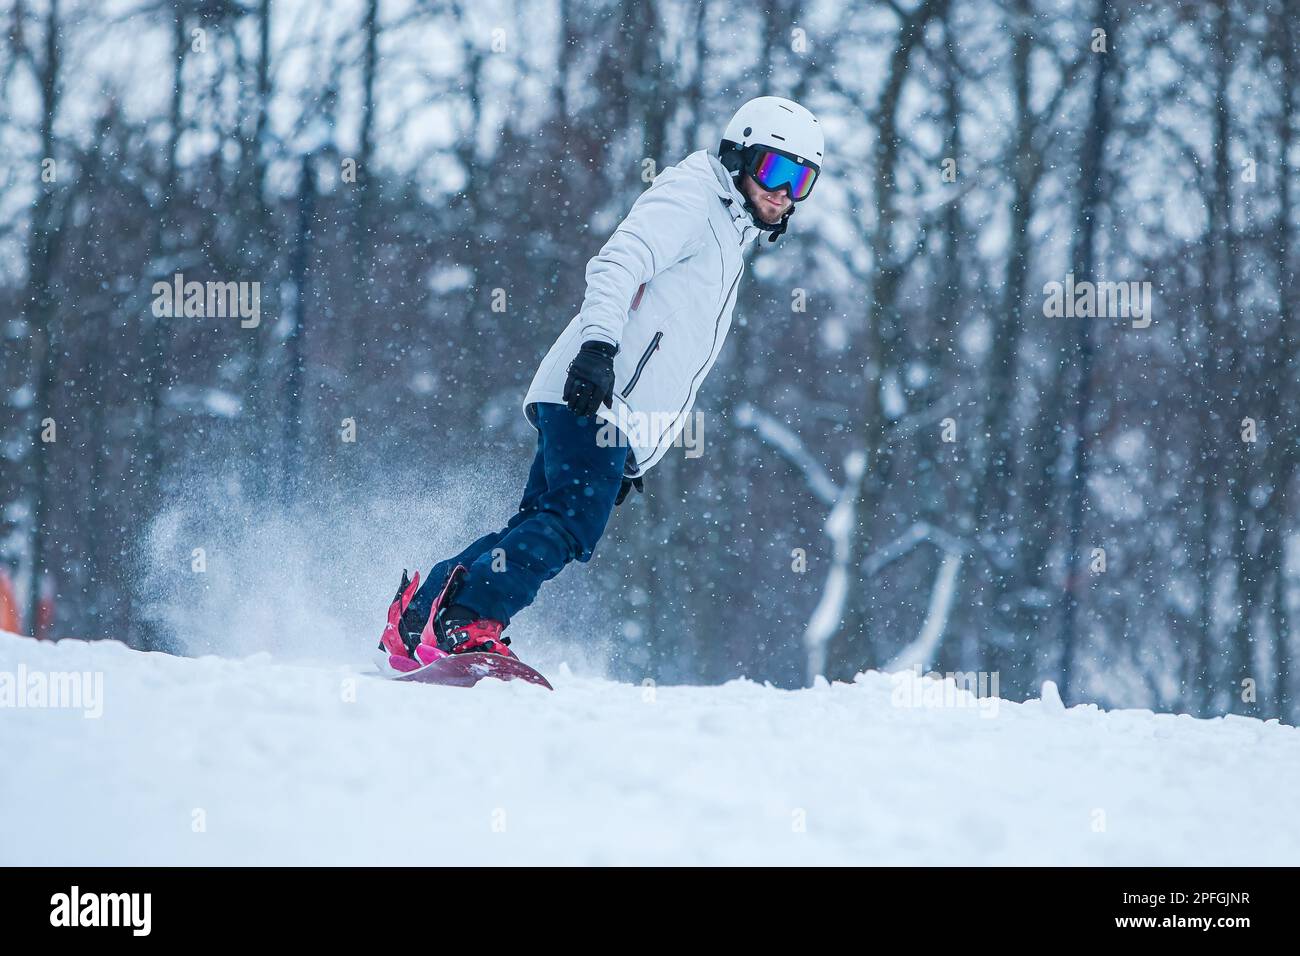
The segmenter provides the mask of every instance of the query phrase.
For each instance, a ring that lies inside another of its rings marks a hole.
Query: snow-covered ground
[[[741,681],[718,687],[640,687],[552,672],[556,691],[488,681],[471,690],[391,683],[350,668],[285,664],[264,656],[241,660],[141,654],[112,642],[47,644],[0,634],[0,864],[489,864],[493,863],[1300,864],[1300,730],[1241,717],[1211,720],[1082,706],[1063,710],[1052,694],[1023,704],[944,693],[944,685],[922,678],[868,673],[855,683],[788,692]],[[69,672],[83,673],[81,708],[36,707],[32,694]]]

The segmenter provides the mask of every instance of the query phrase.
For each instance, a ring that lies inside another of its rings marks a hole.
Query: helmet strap
[[[744,200],[743,208],[750,216],[752,222],[759,229],[769,233],[769,242],[775,242],[786,230],[790,218],[794,210],[794,203],[778,224],[769,224],[761,218],[749,197],[745,192],[740,177],[747,166],[755,148],[751,146],[742,147],[724,140],[720,146],[719,158],[724,168],[728,170]]]
[[[784,234],[787,228],[789,220],[794,210],[793,204],[777,225],[768,225],[764,223],[759,228],[766,228],[769,232],[768,242],[774,243]]]
[[[793,204],[777,224],[769,223],[762,219],[749,197],[746,194],[743,208],[749,213],[752,222],[758,229],[769,233],[769,241],[774,242],[785,232],[790,218],[794,210]]]

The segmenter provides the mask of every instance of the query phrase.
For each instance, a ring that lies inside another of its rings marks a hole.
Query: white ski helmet
[[[817,118],[806,108],[789,99],[773,96],[761,96],[748,101],[739,108],[725,128],[719,148],[719,158],[735,179],[742,171],[754,175],[756,166],[764,153],[776,153],[805,169],[801,175],[806,182],[805,191],[799,196],[797,186],[788,183],[786,188],[795,204],[808,196],[823,163],[824,136]],[[772,233],[769,238],[772,242],[784,232],[794,204],[779,224],[767,224],[758,216],[747,198],[746,207],[757,226]]]

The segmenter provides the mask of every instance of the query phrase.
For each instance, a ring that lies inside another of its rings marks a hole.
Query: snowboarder
[[[657,176],[586,269],[586,294],[581,308],[545,356],[522,402],[525,414],[538,431],[537,450],[518,511],[502,530],[487,534],[433,568],[423,585],[404,574],[381,640],[394,670],[409,671],[453,653],[491,652],[512,656],[502,631],[514,615],[533,601],[541,585],[573,560],[588,561],[614,510],[676,440],[728,333],[746,246],[764,231],[772,242],[784,233],[797,203],[808,198],[823,162],[823,133],[813,113],[786,98],[766,96],[747,101],[727,124],[716,155],[701,149]]]

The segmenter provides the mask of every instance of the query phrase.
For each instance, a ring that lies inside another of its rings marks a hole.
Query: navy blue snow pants
[[[411,603],[426,617],[454,566],[464,564],[468,577],[453,602],[474,610],[481,617],[508,623],[516,613],[531,604],[542,584],[559,573],[572,560],[588,561],[605,529],[621,485],[628,449],[624,441],[598,443],[597,436],[603,426],[605,437],[620,434],[597,417],[576,417],[564,404],[538,403],[534,410],[539,442],[519,509],[502,530],[486,534],[455,555],[435,565]]]

